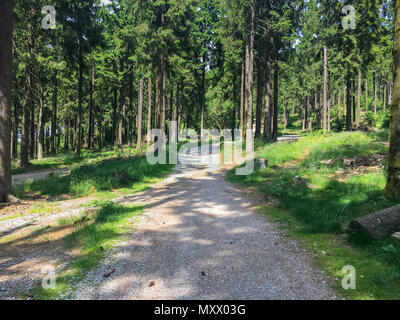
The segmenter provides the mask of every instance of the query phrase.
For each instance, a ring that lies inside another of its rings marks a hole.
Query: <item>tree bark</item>
[[[338,117],[340,121],[342,119],[341,106],[341,89],[339,86],[338,93]]]
[[[264,101],[265,105],[264,109],[265,113],[264,117],[264,137],[265,139],[269,139],[271,138],[272,128],[271,119],[272,121],[272,110],[271,99],[272,83],[270,59],[269,55],[270,55],[269,51],[268,50],[266,60],[265,85],[265,89],[264,93],[265,97]]]
[[[384,99],[383,97],[383,107],[384,111],[386,111],[387,103],[387,87],[385,82],[383,92]]]
[[[13,12],[14,2],[11,0],[2,0],[0,3],[0,65],[0,202],[7,202],[11,189],[11,132],[10,128],[11,118],[11,103],[12,61],[12,45],[13,23]]]
[[[242,130],[242,134],[244,131],[244,124],[245,122],[244,115],[245,93],[245,64],[243,61],[242,65],[241,84],[241,91],[240,110],[240,129]]]
[[[305,131],[306,130],[307,118],[307,108],[306,99],[303,98],[302,109],[301,107],[302,111],[302,131]]]
[[[331,107],[332,97],[330,93],[329,96],[329,97],[327,105],[327,131],[330,132],[331,130]]]
[[[161,117],[161,125],[160,129],[164,132],[166,131],[166,103],[167,85],[167,81],[166,64],[165,60],[163,57],[162,64],[162,78],[161,97],[161,106],[162,110]]]
[[[94,149],[94,112],[95,108],[94,103],[95,80],[95,64],[93,60],[92,62],[92,70],[91,74],[90,91],[89,115],[89,122],[88,143],[88,148],[92,150]]]
[[[14,137],[12,145],[12,158],[17,158],[18,156],[18,142],[19,124],[19,112],[18,110],[20,109],[19,105],[15,100],[14,105],[14,128],[13,126],[14,131],[13,135]]]
[[[55,70],[53,78],[53,87],[52,108],[52,115],[51,136],[51,153],[54,157],[56,154],[56,146],[57,126],[57,110],[58,90],[58,82],[57,78],[58,74],[57,70]]]
[[[397,206],[375,213],[368,215],[352,221],[349,226],[349,231],[355,233],[363,233],[367,235],[374,240],[378,240],[383,239],[391,235],[399,230],[400,226],[400,206]]]
[[[204,127],[204,123],[205,105],[205,87],[206,69],[206,54],[204,54],[203,57],[202,76],[202,84],[201,89],[202,87],[201,98],[201,132],[203,131]]]
[[[148,106],[147,125],[147,141],[149,144],[150,135],[152,127],[152,81],[151,77],[149,77],[148,82]]]
[[[374,113],[376,116],[377,112],[377,78],[375,73],[374,75]]]
[[[100,102],[98,105],[98,114],[97,112],[98,118],[98,146],[99,150],[101,150],[103,145],[102,125],[103,119],[103,110],[102,105]]]
[[[352,131],[352,103],[351,84],[351,76],[350,71],[348,71],[347,78],[347,90],[346,99],[347,101],[346,106],[347,108],[346,113],[346,130],[348,131]]]
[[[120,102],[118,127],[118,133],[117,146],[121,148],[122,147],[124,143],[123,138],[123,133],[125,121],[126,113],[125,93],[125,87],[124,80],[120,88]]]
[[[110,142],[110,144],[115,144],[116,139],[117,135],[117,120],[118,98],[118,90],[117,86],[114,86],[113,91],[113,110],[112,129],[112,134]]]
[[[22,107],[22,126],[21,135],[20,154],[20,158],[18,166],[22,168],[26,168],[30,166],[29,159],[29,147],[30,125],[30,110],[32,103],[32,74],[31,70],[32,66],[30,58],[28,57],[26,65],[25,75],[24,94],[23,102]],[[33,40],[31,34],[28,38],[28,49],[31,55],[32,54],[33,48]]]
[[[390,143],[388,165],[388,178],[385,193],[387,197],[396,200],[400,199],[400,0],[396,0],[395,26],[394,53],[394,77],[393,95],[391,109],[390,132]]]
[[[29,148],[30,158],[33,159],[34,159],[36,149],[36,145],[35,126],[35,105],[33,104],[32,103],[31,108],[30,117],[31,115],[30,124],[30,131],[29,135],[30,139],[29,141],[30,150]]]
[[[253,129],[253,97],[254,75],[254,50],[255,28],[255,0],[252,0],[251,5],[248,12],[248,27],[247,31],[248,42],[247,46],[248,62],[246,69],[247,69],[247,86],[246,90],[247,104],[247,129]]]
[[[277,49],[275,53],[274,72],[274,97],[273,118],[273,132],[272,137],[274,142],[276,142],[278,138],[278,110],[279,110],[278,106],[278,102],[279,86],[278,88],[279,82],[279,64],[277,54]]]
[[[140,79],[139,90],[138,110],[137,121],[137,149],[140,150],[141,150],[142,144],[142,120],[143,100],[143,95],[144,79],[142,78]]]
[[[39,104],[38,125],[38,133],[39,137],[38,142],[38,156],[37,154],[38,159],[43,159],[44,157],[45,140],[44,131],[44,121],[43,116],[44,102],[43,85],[39,83],[39,92],[40,90],[39,97]]]
[[[312,129],[313,123],[312,113],[313,109],[312,111],[311,97],[312,99],[311,95],[309,95],[307,96],[308,112],[309,112],[308,117],[308,128],[309,132],[312,132],[313,128]],[[287,123],[287,120],[286,121]]]
[[[130,72],[129,73],[129,81],[128,88],[129,86],[128,93],[129,98],[128,117],[128,123],[125,127],[125,136],[130,145],[132,146],[134,141],[135,133],[135,121],[134,98],[134,82],[133,84],[134,78],[133,71],[132,71]]]
[[[160,62],[156,71],[155,80],[155,118],[154,125],[156,129],[160,129],[161,109],[161,96],[162,80],[161,69]]]
[[[256,129],[255,136],[258,137],[261,135],[261,114],[262,108],[263,90],[263,86],[264,86],[263,82],[264,76],[262,66],[262,61],[260,56],[258,60],[257,81],[257,95],[256,116]]]
[[[328,127],[327,126],[327,100],[328,80],[328,68],[327,53],[327,49],[328,48],[324,47],[324,79],[323,98],[323,130],[326,131],[327,131]]]
[[[361,66],[358,72],[358,95],[357,110],[357,114],[356,125],[358,129],[360,127],[361,113],[361,103],[362,85],[362,77]]]
[[[366,76],[365,83],[365,91],[366,105],[365,109],[368,114],[369,104],[369,99],[368,84],[368,79]]]
[[[82,115],[82,110],[83,94],[82,89],[83,91],[83,63],[84,65],[83,58],[83,50],[81,46],[79,49],[79,55],[78,60],[79,58],[78,71],[78,104],[76,128],[75,143],[75,155],[76,157],[80,157],[81,153],[81,137]]]

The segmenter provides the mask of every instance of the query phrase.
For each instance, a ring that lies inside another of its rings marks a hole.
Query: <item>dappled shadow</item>
[[[198,175],[178,177],[173,181],[142,193],[120,199],[119,203],[146,203],[147,209],[143,221],[132,236],[133,240],[120,249],[121,254],[112,265],[123,265],[123,269],[110,280],[101,284],[101,288],[89,293],[81,292],[79,297],[85,299],[264,299],[316,299],[331,298],[329,291],[316,274],[303,254],[288,246],[280,237],[274,226],[266,222],[264,218],[254,213],[251,202],[247,200],[225,181],[223,173],[203,173]],[[154,286],[147,285],[152,281],[156,282]]]
[[[94,218],[78,218],[65,225],[26,229],[23,235],[14,234],[10,239],[4,239],[0,246],[0,287],[5,289],[7,297],[17,297],[22,293],[27,293],[31,288],[36,286],[43,277],[42,269],[50,265],[54,266],[67,263],[70,265],[89,258],[89,255],[99,255],[104,254],[101,245],[111,240],[118,239],[121,233],[111,227],[107,227],[107,223],[118,223],[128,216],[131,217],[143,210],[143,207],[125,208],[121,207],[115,208],[110,206],[99,210]],[[79,266],[75,266],[79,275],[85,271],[82,267],[88,267],[86,262]],[[9,232],[17,232],[17,228]]]

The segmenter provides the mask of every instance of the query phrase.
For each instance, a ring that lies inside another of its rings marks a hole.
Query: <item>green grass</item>
[[[116,189],[125,189],[126,192],[139,191],[144,190],[149,184],[157,181],[168,173],[172,171],[173,165],[149,165],[145,156],[133,156],[131,157],[105,163],[100,163],[82,166],[72,169],[70,175],[62,177],[54,175],[42,180],[26,182],[13,188],[13,194],[20,199],[30,199],[32,195],[39,196],[47,196],[53,198],[62,195],[68,195],[72,197],[80,197],[99,192],[109,192]],[[123,173],[122,179],[116,179],[114,175]]]
[[[136,217],[138,217],[145,207],[138,206],[124,206],[106,201],[98,202],[92,204],[100,208],[94,215],[77,219],[61,220],[58,222],[60,226],[74,225],[75,231],[64,239],[67,248],[72,249],[77,248],[81,250],[79,257],[58,274],[56,281],[56,289],[44,290],[41,286],[34,289],[33,292],[34,299],[46,300],[60,298],[62,294],[68,293],[72,295],[79,281],[83,280],[87,273],[92,269],[98,266],[104,258],[108,250],[112,249],[127,232]],[[72,296],[66,297],[71,298]]]
[[[115,245],[132,225],[135,218],[143,211],[143,207],[135,205],[126,207],[110,202],[118,194],[130,194],[147,189],[153,184],[160,181],[173,170],[174,165],[150,165],[145,156],[136,154],[131,148],[125,148],[119,155],[112,151],[95,158],[85,158],[84,164],[76,165],[68,176],[60,177],[56,175],[52,175],[43,180],[27,182],[13,188],[13,194],[22,199],[30,199],[38,196],[53,199],[56,204],[60,195],[68,195],[75,198],[89,195],[93,195],[102,201],[95,200],[84,206],[100,208],[97,212],[79,217],[60,219],[57,223],[58,227],[66,227],[73,228],[73,233],[65,237],[65,246],[70,249],[76,249],[81,250],[78,258],[57,275],[57,285],[55,290],[44,290],[41,286],[34,289],[33,294],[35,299],[57,299],[67,292],[72,294],[78,283],[84,278],[88,271],[99,265],[104,258],[107,251]],[[30,213],[47,213],[55,210],[55,203],[43,205],[36,205]],[[51,226],[37,230],[35,234],[40,235],[51,230]],[[103,162],[99,160],[120,157],[110,161]],[[116,180],[116,175],[120,176]]]
[[[14,215],[6,217],[0,218],[0,222],[5,222],[3,221],[11,220],[17,218],[22,217],[22,214],[17,214],[15,215]]]
[[[79,166],[87,164],[93,164],[107,158],[118,157],[125,157],[131,155],[135,155],[137,152],[135,145],[130,147],[127,146],[122,149],[115,147],[102,150],[103,151],[92,151],[83,149],[80,157],[76,157],[72,151],[63,151],[59,153],[56,157],[49,157],[39,160],[31,160],[31,167],[27,168],[17,168],[17,160],[12,161],[12,173],[13,175],[25,173],[29,171],[37,171],[50,169],[70,167]]]
[[[269,167],[264,171],[257,170],[250,176],[235,176],[232,170],[228,175],[228,180],[250,186],[257,186],[262,193],[274,196],[280,200],[281,205],[275,208],[266,208],[266,212],[279,221],[285,222],[290,233],[318,254],[318,263],[333,276],[340,278],[334,285],[345,297],[353,299],[400,299],[400,244],[391,239],[380,241],[369,241],[363,238],[349,237],[344,233],[345,226],[353,219],[397,204],[385,199],[382,194],[385,184],[385,172],[384,168],[379,172],[355,173],[341,180],[336,172],[342,168],[342,161],[338,161],[332,166],[321,164],[321,160],[351,158],[358,156],[386,152],[386,146],[374,142],[383,140],[384,133],[361,133],[357,132],[321,135],[311,135],[301,138],[298,143],[288,144],[268,145],[258,151],[257,157],[269,159]],[[346,291],[341,288],[341,269],[348,264],[355,266],[358,276],[357,289]],[[295,184],[295,176],[309,180],[309,186],[300,186]],[[297,159],[290,167],[284,165]],[[322,251],[331,253],[331,255],[322,255]]]

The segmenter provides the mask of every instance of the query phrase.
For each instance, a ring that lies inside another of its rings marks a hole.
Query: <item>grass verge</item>
[[[68,176],[63,176],[51,175],[44,180],[30,181],[26,182],[13,188],[13,195],[21,199],[30,199],[39,197],[47,197],[56,200],[58,196],[65,195],[74,198],[86,196],[92,194],[100,193],[104,196],[113,191],[118,189],[122,192],[142,191],[148,187],[149,183],[154,183],[160,178],[171,172],[174,166],[172,165],[162,165],[158,164],[153,166],[148,164],[145,156],[132,156],[120,160],[101,162],[95,164],[82,166],[74,168]]]
[[[310,135],[300,139],[298,143],[268,145],[258,150],[257,157],[269,159],[269,166],[265,171],[257,170],[250,176],[236,176],[233,171],[228,173],[228,180],[248,186],[257,186],[261,193],[277,198],[280,204],[263,208],[263,212],[284,224],[290,235],[296,238],[315,254],[317,263],[335,279],[334,287],[345,297],[351,299],[400,299],[400,244],[394,240],[371,241],[347,236],[344,231],[346,225],[353,219],[397,204],[385,199],[382,194],[385,184],[385,166],[364,171],[343,169],[341,159],[387,152],[387,147],[381,143],[387,135],[380,133],[357,133],[321,134]],[[357,290],[345,290],[341,288],[342,268],[347,265],[355,266],[357,273]],[[305,179],[309,183],[305,184],[297,183],[299,177]],[[324,164],[324,160],[336,160],[333,165]]]
[[[124,206],[106,201],[97,201],[92,204],[100,208],[96,213],[90,216],[81,217],[80,219],[60,220],[59,225],[65,226],[69,225],[74,226],[74,232],[65,238],[65,242],[68,249],[78,249],[80,253],[78,258],[61,271],[56,278],[56,288],[45,290],[40,286],[36,288],[32,292],[34,299],[45,300],[50,300],[62,298],[72,298],[76,286],[87,274],[92,269],[98,266],[104,259],[108,251],[114,247],[129,230],[135,222],[135,218],[143,211],[144,207],[135,205],[131,206]]]

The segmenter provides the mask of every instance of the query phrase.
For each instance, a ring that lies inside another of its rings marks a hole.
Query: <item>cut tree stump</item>
[[[394,207],[375,213],[362,217],[351,222],[349,226],[349,232],[364,233],[376,240],[383,239],[392,235],[400,230],[400,205]]]
[[[265,170],[268,164],[268,160],[266,159],[259,159],[258,162],[259,162],[260,170]]]

